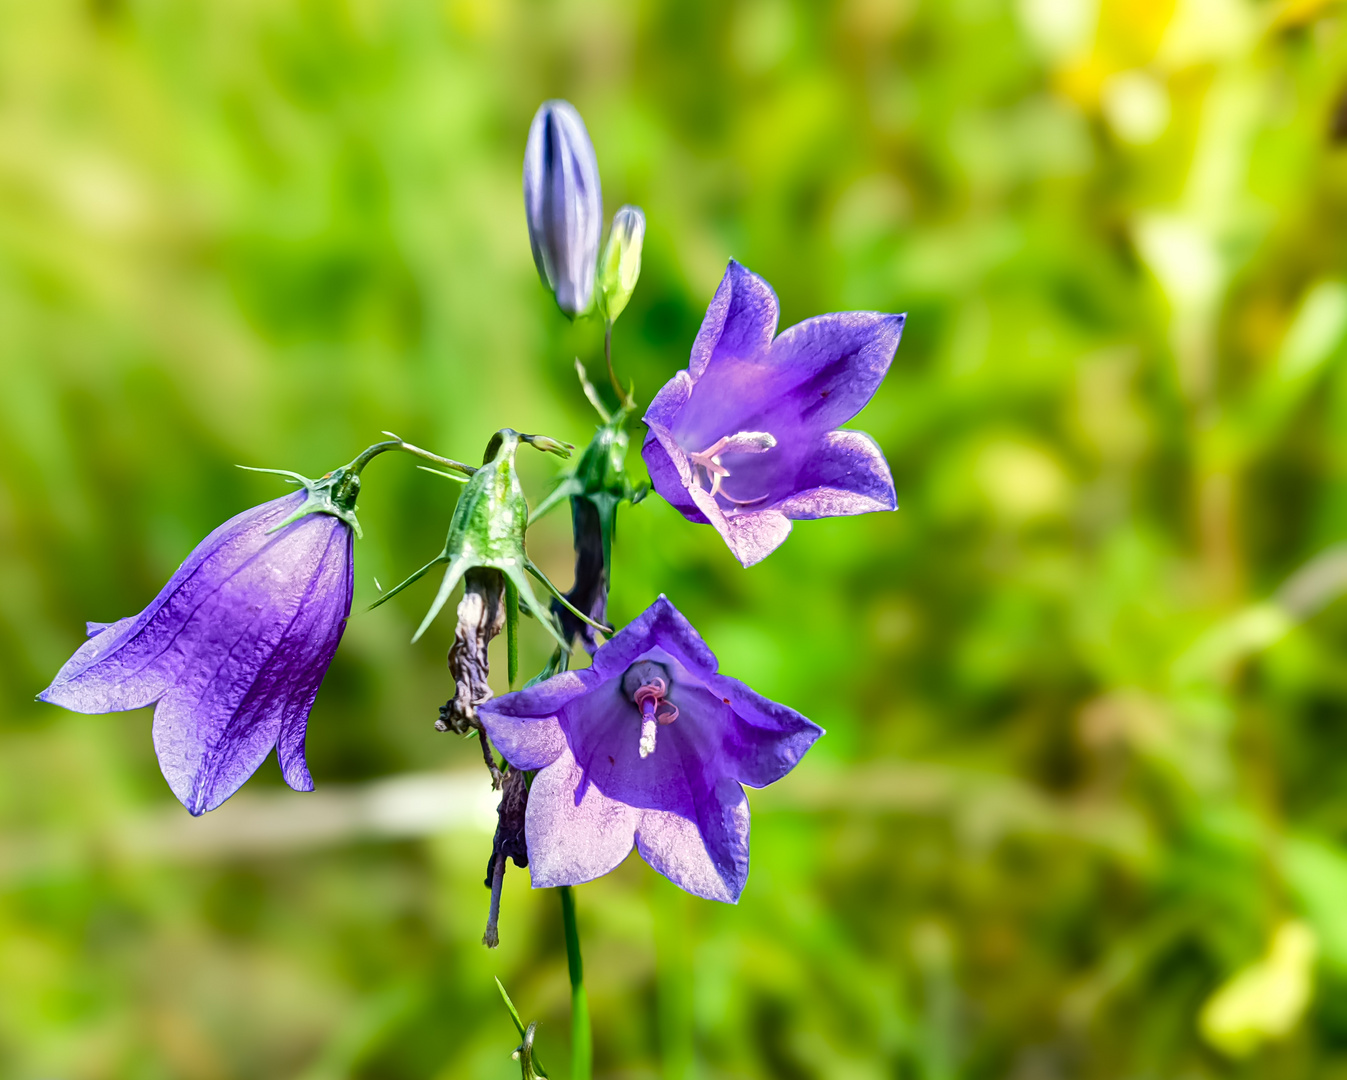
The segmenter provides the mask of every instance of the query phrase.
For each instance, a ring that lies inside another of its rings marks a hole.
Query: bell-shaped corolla
[[[819,315],[776,334],[779,304],[767,281],[731,260],[693,345],[688,369],[680,371],[657,393],[643,419],[648,429],[642,450],[655,490],[691,521],[712,524],[744,567],[760,561],[787,539],[794,521],[896,509],[896,494],[889,466],[875,441],[862,432],[840,428],[870,400],[890,367],[906,320],[904,315],[860,311]]]
[[[310,791],[314,785],[305,760],[306,729],[311,706],[343,633],[352,603],[354,506],[358,478],[341,469],[315,482],[295,476],[306,488],[244,511],[208,534],[144,611],[110,624],[88,623],[89,636],[38,698],[80,713],[107,713],[154,705],[153,740],[161,769],[174,794],[194,816],[215,808],[232,795],[275,747],[285,782],[295,790]]]
[[[590,668],[565,672],[482,705],[478,713],[492,742],[514,768],[537,771],[528,792],[524,823],[528,864],[534,887],[578,884],[609,873],[635,848],[648,864],[689,893],[725,902],[737,902],[747,880],[749,859],[749,805],[742,786],[765,787],[791,771],[823,730],[802,715],[719,673],[717,659],[691,625],[662,594],[646,611],[597,650]]]

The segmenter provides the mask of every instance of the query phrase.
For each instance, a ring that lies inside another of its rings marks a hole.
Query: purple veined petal
[[[729,902],[736,901],[747,874],[747,805],[741,789],[725,769],[732,763],[724,753],[725,732],[733,726],[733,711],[703,686],[698,675],[689,671],[663,647],[657,645],[638,657],[662,663],[674,678],[669,700],[679,708],[678,720],[660,729],[655,751],[644,759],[639,752],[641,722],[639,713],[622,691],[620,675],[605,680],[589,693],[571,701],[561,713],[568,744],[585,782],[606,798],[644,811],[650,818],[651,838],[674,836],[669,818],[680,818],[689,824],[677,834],[699,836],[695,849],[655,847],[675,873],[670,876],[689,891]]]
[[[685,407],[670,428],[681,446],[689,450],[705,449],[722,436],[739,431],[766,431],[774,435],[788,460],[790,447],[798,447],[855,416],[871,398],[889,369],[900,339],[905,317],[871,312],[850,312],[813,317],[784,331],[770,347],[753,356],[710,365],[702,378],[696,380]]]
[[[277,743],[277,759],[285,782],[295,791],[313,791],[314,784],[306,762],[305,752],[308,718],[319,688],[343,636],[353,599],[354,585],[353,532],[347,529],[334,535],[334,546],[345,543],[336,572],[340,579],[321,590],[311,592],[311,602],[303,609],[287,637],[297,645],[295,654],[285,651],[280,673],[292,689],[285,697]]]
[[[781,393],[788,393],[807,430],[826,431],[850,420],[870,401],[889,370],[902,336],[906,315],[871,312],[845,312],[812,317],[787,329],[773,343],[771,352],[773,364],[780,371]]]
[[[561,673],[537,685],[487,701],[478,707],[478,714],[492,743],[513,767],[526,770],[542,769],[556,761],[566,748],[566,739],[558,716],[570,701],[587,692],[602,679],[590,669]]]
[[[826,434],[816,452],[809,457],[798,479],[800,490],[779,504],[779,511],[794,520],[839,516],[846,516],[896,509],[897,503],[892,474],[882,452],[871,437],[862,432],[836,429]]]
[[[560,674],[535,687],[485,703],[479,710],[489,733],[516,766],[538,768],[529,797],[527,816],[528,856],[535,886],[573,884],[605,874],[624,859],[634,845],[650,865],[689,892],[724,902],[737,902],[748,874],[749,807],[740,780],[759,785],[774,781],[791,768],[822,731],[801,715],[716,672],[716,659],[692,626],[663,595],[648,610],[598,649],[590,669]],[[516,762],[512,754],[534,756]]]
[[[598,677],[609,679],[620,677],[632,664],[655,648],[665,649],[700,679],[717,671],[718,661],[698,632],[664,594],[660,594],[654,602],[638,617],[619,631],[596,653],[590,670]]]
[[[825,730],[796,711],[760,695],[738,680],[717,673],[707,678],[706,690],[712,695],[719,698],[731,712],[732,721],[725,729],[723,752],[733,765],[729,771],[738,781],[753,787],[764,787],[779,780],[792,770]]]
[[[694,492],[694,497],[742,567],[751,567],[766,558],[786,540],[792,529],[792,522],[779,509],[771,508],[741,512],[727,517],[708,496]]]
[[[692,380],[697,381],[712,367],[731,360],[752,358],[769,348],[775,333],[779,315],[779,305],[774,292],[764,279],[748,270],[735,260],[731,260],[708,309],[693,345],[688,370]]]
[[[695,523],[709,523],[688,492],[695,483],[686,454],[672,434],[671,428],[689,399],[693,383],[687,371],[678,371],[657,394],[643,417],[648,429],[641,452],[655,489],[687,518]]]
[[[737,903],[747,882],[749,859],[749,806],[742,788],[732,780],[722,777],[710,797],[716,812],[714,826],[709,822],[700,828],[686,817],[668,811],[644,810],[635,835],[638,853],[654,869],[686,891],[704,898],[727,903]],[[713,828],[716,842],[708,842],[702,832]]]
[[[597,787],[586,782],[584,774],[568,748],[563,748],[562,753],[551,765],[537,773],[531,786],[526,814],[526,833],[531,879],[535,888],[578,884],[598,878],[616,868],[632,850],[641,811],[605,796]]]
[[[303,728],[319,686],[344,629],[351,593],[350,529],[336,518],[313,514],[282,531],[215,593],[214,602],[197,608],[181,626],[176,640],[193,659],[154,710],[153,737],[162,772],[174,792],[192,814],[201,814],[221,804],[249,778],[285,732],[289,742],[278,754],[286,780],[299,790],[311,790],[312,782],[303,759]],[[277,581],[293,584],[294,588],[277,588]]]
[[[219,589],[235,571],[268,543],[267,530],[287,517],[304,501],[305,493],[296,492],[243,511],[211,532],[191,553],[152,602],[139,615],[122,619],[90,637],[62,667],[49,687],[37,696],[41,700],[83,713],[99,713],[135,709],[153,703],[167,691],[192,658],[190,650],[178,646],[177,629],[197,608],[214,603]]]

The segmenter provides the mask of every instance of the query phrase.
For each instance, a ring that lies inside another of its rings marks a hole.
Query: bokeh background
[[[899,513],[801,524],[784,547],[751,571],[655,497],[621,513],[612,616],[622,622],[668,592],[736,675],[830,729],[803,766],[753,801],[753,874],[738,908],[686,898],[636,860],[578,892],[601,1077],[1065,1080],[1347,1077],[1347,331],[1347,12],[1317,0],[612,0],[0,0],[0,1075],[22,1079],[509,1078],[516,1036],[491,981],[498,974],[539,1029],[539,1054],[557,1080],[566,1077],[568,997],[557,899],[508,874],[499,951],[481,947],[492,801],[475,744],[434,732],[452,618],[409,646],[431,585],[353,619],[309,726],[316,794],[289,794],[271,760],[230,804],[190,820],[157,774],[146,712],[90,718],[32,702],[94,621],[139,610],[198,540],[225,517],[285,489],[236,463],[322,473],[389,430],[464,460],[503,424],[585,443],[595,423],[573,377],[576,354],[599,376],[599,328],[567,325],[536,281],[518,179],[527,124],[541,99],[565,95],[582,110],[599,153],[607,209],[639,202],[649,219],[643,280],[615,332],[615,358],[645,400],[681,365],[728,257],[737,257],[778,289],[784,326],[819,312],[860,308],[911,313],[891,376],[854,425],[875,434],[895,468]],[[356,610],[439,550],[458,488],[388,455],[365,472]],[[568,520],[559,512],[531,531],[532,554],[564,588],[570,581]],[[547,492],[555,458],[520,456],[533,499]],[[542,632],[526,625],[525,670],[545,659]]]

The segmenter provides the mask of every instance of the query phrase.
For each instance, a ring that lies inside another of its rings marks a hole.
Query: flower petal
[[[588,781],[568,748],[564,747],[558,759],[535,775],[530,791],[526,813],[526,834],[531,878],[534,888],[576,884],[595,879],[613,870],[630,853],[641,811],[609,797]]]
[[[792,526],[791,520],[776,508],[743,512],[723,518],[724,525],[714,523],[736,559],[745,567],[749,567],[763,560],[784,542],[790,534]]]
[[[748,806],[738,785],[725,771],[729,761],[722,746],[735,721],[731,710],[705,689],[700,679],[663,648],[656,647],[641,656],[667,665],[673,681],[669,700],[680,709],[676,722],[660,727],[653,753],[640,757],[641,716],[615,676],[565,707],[563,722],[571,750],[587,782],[612,801],[644,811],[641,828],[649,830],[648,845],[656,861],[651,864],[691,892],[730,902],[737,898],[747,874]]]
[[[733,716],[725,732],[722,752],[729,763],[726,771],[740,782],[755,787],[763,787],[780,779],[791,771],[824,730],[798,712],[759,694],[739,680],[717,674],[706,680],[707,692],[721,699]]]
[[[849,515],[896,509],[896,494],[891,472],[882,452],[871,437],[860,431],[835,430],[824,435],[816,452],[807,459],[798,479],[800,490],[780,503],[777,508],[785,515],[796,520]]]
[[[520,769],[541,769],[553,764],[567,747],[559,716],[564,707],[602,681],[591,669],[563,672],[537,685],[490,700],[478,706],[478,714],[491,741],[513,767]]]
[[[753,357],[770,346],[778,323],[779,307],[774,291],[763,278],[731,259],[716,293],[709,306],[692,348],[688,370],[693,380],[698,380],[713,365],[737,358]]]
[[[845,312],[809,318],[783,332],[772,345],[772,364],[782,375],[777,393],[790,397],[790,408],[799,415],[802,424],[812,431],[827,431],[853,418],[871,398],[888,372],[900,340],[906,316],[872,312]]]
[[[604,679],[620,678],[631,665],[657,647],[665,649],[700,679],[717,671],[718,661],[698,632],[662,593],[643,613],[612,637],[595,655],[591,672]]]
[[[220,806],[256,769],[276,743],[286,722],[300,725],[282,762],[287,778],[306,791],[312,787],[302,756],[302,729],[349,612],[350,529],[337,519],[312,517],[300,520],[239,570],[182,624],[172,646],[182,640],[192,662],[183,667],[180,678],[161,698],[155,712],[153,736],[162,771],[172,790],[193,815]],[[297,582],[300,587],[287,592],[276,588],[277,580]]]
[[[272,537],[266,535],[268,529],[287,518],[306,498],[301,491],[246,510],[215,529],[195,548],[156,597],[139,615],[114,623],[91,636],[64,665],[39,699],[79,712],[98,713],[141,708],[162,696],[194,661],[196,644],[205,639],[181,634],[189,623],[207,627],[210,621],[202,616],[219,604],[219,591],[254,557],[304,525],[305,518]]]
[[[669,811],[647,810],[642,813],[635,837],[639,854],[654,869],[688,892],[710,899],[737,904],[747,879],[749,856],[749,809],[747,799],[741,787],[730,778],[721,778],[708,800],[714,810],[701,827],[685,817]],[[715,838],[709,841],[703,834],[704,828]]]
[[[334,576],[339,578],[321,591],[315,590],[310,603],[304,607],[287,637],[287,644],[274,655],[281,661],[281,674],[290,691],[282,696],[282,718],[277,743],[277,757],[285,782],[295,791],[313,791],[314,784],[306,763],[305,746],[308,718],[315,697],[343,636],[353,597],[353,534],[345,529],[345,550],[341,554]]]
[[[652,486],[668,502],[694,523],[709,523],[693,499],[689,492],[697,486],[685,452],[672,434],[672,427],[689,399],[693,383],[687,371],[678,371],[656,395],[644,417],[648,430],[641,452],[650,474]]]

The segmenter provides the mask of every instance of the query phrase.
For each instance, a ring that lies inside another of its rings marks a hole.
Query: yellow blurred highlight
[[[1247,1057],[1264,1043],[1285,1037],[1298,1025],[1311,999],[1313,988],[1313,967],[1318,951],[1318,941],[1312,930],[1302,921],[1287,921],[1275,932],[1266,956],[1236,973],[1216,990],[1203,1007],[1199,1019],[1201,1033],[1211,1045],[1230,1057]]]

